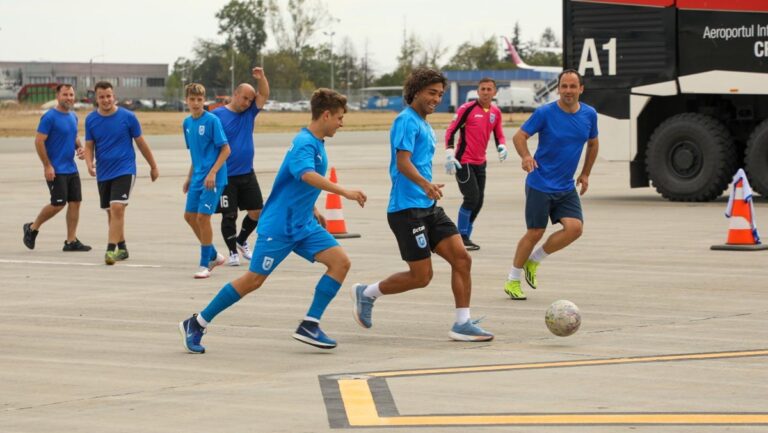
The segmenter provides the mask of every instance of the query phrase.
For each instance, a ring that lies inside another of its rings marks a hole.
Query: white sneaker
[[[209,261],[208,266],[208,271],[212,270],[217,266],[224,264],[227,260],[222,254],[218,253],[217,252],[217,256],[215,260],[213,260]]]
[[[227,262],[227,266],[239,266],[240,264],[240,258],[238,253],[232,253],[229,257]]]
[[[247,241],[243,244],[236,243],[236,246],[238,250],[243,256],[243,258],[250,261],[252,257],[252,253],[249,248],[248,242]]]
[[[209,268],[201,266],[198,271],[194,274],[194,278],[197,279],[202,279],[209,278],[211,274]]]

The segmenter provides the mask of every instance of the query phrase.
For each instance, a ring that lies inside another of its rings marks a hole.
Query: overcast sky
[[[123,0],[117,1],[71,0],[63,1],[41,0],[0,0],[0,61],[57,61],[90,62],[167,63],[170,67],[178,57],[189,57],[196,38],[224,41],[218,34],[215,13],[230,0]],[[377,74],[392,71],[403,39],[403,28],[419,37],[425,45],[439,44],[450,49],[441,62],[447,62],[460,44],[466,41],[479,43],[494,35],[511,35],[515,21],[520,23],[523,40],[538,39],[545,27],[552,27],[558,38],[562,38],[562,0],[485,0],[481,2],[462,0],[322,0],[327,9],[339,21],[330,23],[314,36],[314,43],[325,43],[330,39],[321,31],[334,32],[333,45],[338,48],[344,36],[351,39],[359,57],[364,54],[366,43],[370,61]],[[287,0],[277,0],[285,8]],[[275,46],[268,39],[267,48]]]

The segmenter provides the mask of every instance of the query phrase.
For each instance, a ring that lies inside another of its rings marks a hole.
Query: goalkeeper
[[[486,179],[486,151],[491,132],[494,133],[496,147],[500,161],[504,161],[508,155],[503,132],[501,110],[491,103],[497,92],[496,82],[490,78],[484,78],[479,81],[477,91],[479,99],[463,104],[457,111],[456,116],[446,131],[445,139],[446,145],[446,173],[455,175],[460,190],[463,196],[463,202],[458,212],[457,224],[463,243],[467,250],[477,250],[481,248],[471,240],[473,225],[483,204]],[[455,139],[458,132],[458,140]]]

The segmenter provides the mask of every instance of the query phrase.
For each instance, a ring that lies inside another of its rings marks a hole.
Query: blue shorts
[[[549,218],[553,224],[558,224],[562,218],[575,218],[583,221],[583,218],[579,195],[575,189],[565,192],[547,193],[537,190],[526,185],[526,200],[525,213],[527,229],[545,229]]]
[[[310,262],[314,262],[317,254],[328,249],[339,245],[335,238],[325,229],[318,225],[316,229],[307,236],[299,240],[290,240],[283,238],[261,234],[258,235],[250,263],[249,271],[259,274],[265,275],[269,275],[288,255],[292,251]]]
[[[219,199],[224,189],[224,186],[217,186],[212,190],[210,190],[205,188],[193,190],[192,189],[188,190],[185,208],[185,212],[211,215],[216,212],[219,203]]]

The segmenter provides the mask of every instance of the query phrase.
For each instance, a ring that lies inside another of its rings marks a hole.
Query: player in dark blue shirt
[[[70,84],[59,84],[56,89],[57,105],[43,115],[38,126],[35,141],[35,148],[44,168],[44,175],[50,194],[50,203],[43,207],[34,221],[23,225],[23,243],[30,249],[34,249],[36,237],[41,226],[67,206],[66,222],[67,236],[62,251],[89,251],[92,247],[82,244],[76,237],[80,206],[82,200],[81,183],[74,159],[76,153],[80,159],[84,159],[84,152],[78,136],[78,118],[72,110],[75,100],[75,90]]]
[[[85,122],[86,138],[86,146],[85,159],[90,175],[97,178],[101,208],[107,211],[109,227],[107,249],[104,260],[107,265],[113,265],[116,261],[128,259],[128,254],[124,232],[125,210],[134,185],[136,174],[136,160],[133,145],[134,141],[150,167],[150,177],[153,183],[158,177],[159,172],[151,150],[142,135],[141,127],[134,113],[126,109],[117,107],[112,84],[106,81],[102,81],[95,84],[95,92],[98,108],[88,115]]]
[[[527,231],[518,243],[509,275],[505,285],[505,291],[513,300],[525,300],[526,296],[521,287],[521,277],[524,272],[527,283],[535,289],[537,285],[536,272],[539,265],[548,255],[565,248],[581,236],[583,225],[583,217],[579,195],[583,195],[588,189],[590,173],[597,157],[599,145],[596,110],[578,100],[584,88],[580,74],[576,70],[568,69],[560,73],[558,85],[559,99],[538,108],[513,137],[513,143],[522,160],[522,169],[528,173],[526,180],[526,203],[525,212]],[[544,235],[549,220],[562,225],[562,229],[549,236],[541,247],[533,249]],[[527,141],[533,134],[538,134],[539,142],[534,157],[528,150]],[[586,141],[587,147],[585,161],[574,186],[574,176]],[[578,194],[575,186],[581,186]]]
[[[228,265],[237,267],[240,263],[239,251],[247,261],[251,259],[251,253],[248,238],[256,227],[263,204],[262,194],[253,168],[254,152],[254,144],[253,135],[255,119],[269,97],[269,84],[262,68],[255,66],[252,70],[252,77],[258,81],[258,89],[246,83],[240,84],[235,90],[229,103],[212,111],[221,121],[231,149],[231,153],[227,160],[228,183],[221,196],[218,211],[222,213],[221,232],[229,251]],[[238,208],[246,211],[239,234],[237,232],[237,216]]]
[[[348,190],[324,178],[328,165],[324,138],[332,137],[343,124],[343,117],[346,111],[346,97],[328,89],[317,89],[311,99],[312,119],[308,127],[299,132],[288,149],[260,218],[258,235],[249,269],[243,276],[225,285],[203,311],[179,323],[183,345],[190,353],[204,353],[205,349],[201,344],[201,339],[209,322],[220,313],[249,293],[261,287],[273,270],[292,252],[311,262],[317,261],[326,266],[327,270],[315,287],[312,304],[293,336],[296,340],[324,349],[332,349],[338,344],[320,329],[319,322],[326,308],[335,296],[344,280],[351,264],[345,252],[338,243],[318,221],[319,214],[314,204],[322,190],[340,195],[363,206],[367,196],[360,190]]]

